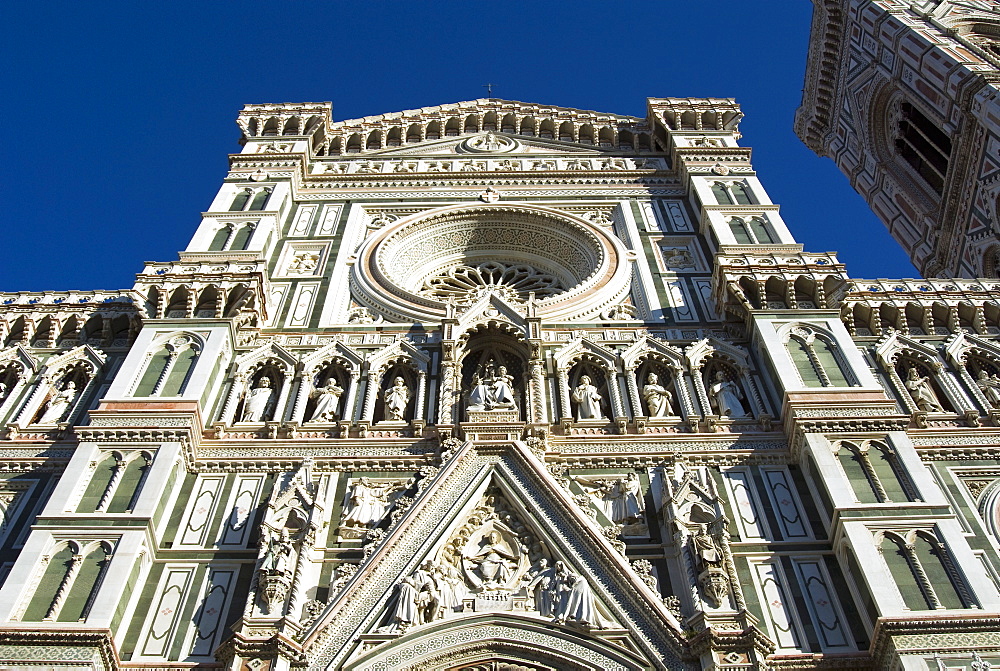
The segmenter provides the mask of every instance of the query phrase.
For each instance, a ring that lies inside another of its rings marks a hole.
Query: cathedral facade
[[[795,132],[814,152],[832,159],[904,249],[923,277],[1000,277],[1000,7],[985,0],[816,0],[802,105],[796,116]]]
[[[643,118],[487,98],[346,121],[332,121],[330,104],[249,105],[238,115],[243,147],[178,260],[146,264],[129,290],[2,294],[0,302],[0,451],[0,658],[5,669],[602,669],[985,669],[1000,662],[1000,303],[1000,283],[974,279],[854,280],[833,254],[802,250],[738,144],[741,110],[732,99],[650,99]]]

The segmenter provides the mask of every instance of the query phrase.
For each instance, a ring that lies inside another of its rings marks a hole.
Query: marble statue
[[[490,389],[477,372],[472,379],[472,387],[469,393],[467,410],[479,411],[486,410],[490,395]]]
[[[708,533],[706,525],[701,524],[698,531],[692,538],[695,550],[699,563],[702,568],[719,565],[721,562],[721,554],[714,538]]]
[[[472,385],[468,395],[468,410],[477,411],[502,410],[515,408],[516,404],[513,389],[514,379],[503,365],[496,367],[492,360],[473,374]]]
[[[980,370],[977,378],[976,383],[991,406],[995,408],[1000,408],[1000,377],[995,375],[991,376],[984,370]]]
[[[555,565],[555,575],[556,593],[558,600],[555,604],[554,615],[554,621],[558,623],[568,623],[586,625],[594,625],[599,623],[593,596],[588,582],[581,576],[568,569],[562,561],[557,561]]]
[[[288,530],[282,528],[279,535],[272,538],[269,543],[260,567],[260,571],[267,576],[279,575],[285,575],[289,569],[289,562],[293,549]]]
[[[55,392],[49,400],[45,410],[38,421],[41,424],[55,424],[61,421],[73,403],[78,393],[75,382],[71,380],[67,382],[64,389],[58,390],[53,386],[53,391]]]
[[[612,494],[610,519],[617,524],[630,524],[643,522],[644,505],[639,478],[635,473],[630,473],[615,483]]]
[[[503,587],[510,579],[517,566],[518,557],[504,541],[500,532],[493,531],[486,538],[486,542],[482,544],[475,554],[466,555],[465,559],[474,573],[481,579],[481,586],[486,589],[494,589]]]
[[[410,397],[410,391],[406,385],[403,377],[397,376],[394,380],[393,385],[384,391],[383,398],[385,405],[385,411],[386,419],[392,421],[405,421],[405,413]]]
[[[336,384],[335,380],[332,378],[327,381],[326,385],[313,391],[310,395],[317,399],[315,407],[309,421],[318,422],[330,422],[338,420],[338,414],[339,402],[344,390]]]
[[[904,384],[914,403],[920,411],[931,412],[943,412],[944,410],[937,397],[932,387],[928,377],[919,375],[916,367],[910,367]]]
[[[421,610],[418,603],[419,595],[419,589],[413,576],[407,576],[402,579],[397,587],[397,601],[393,616],[394,623],[399,630],[404,631],[410,626],[421,623]]]
[[[659,380],[657,375],[652,373],[648,376],[646,385],[642,388],[642,395],[647,405],[649,417],[665,417],[671,415],[671,408],[672,396],[671,392],[659,384]]]
[[[741,400],[742,393],[736,383],[727,379],[724,372],[718,370],[715,374],[715,380],[708,389],[708,394],[714,408],[721,417],[727,417],[735,419],[748,417],[748,414]]]
[[[546,558],[542,557],[537,562],[537,567],[533,570],[530,580],[527,585],[528,592],[533,594],[535,609],[542,617],[554,617],[553,599],[556,576],[556,569],[549,566]]]
[[[271,385],[271,379],[263,376],[258,382],[256,387],[250,390],[246,395],[242,418],[243,422],[262,422],[269,418],[273,411],[276,400],[275,390]]]
[[[348,508],[343,519],[344,526],[353,527],[372,527],[383,519],[391,504],[388,496],[399,487],[396,483],[376,484],[366,477],[362,477],[354,483],[351,491]]]
[[[577,420],[599,420],[603,419],[601,408],[601,403],[602,397],[598,392],[597,388],[591,383],[591,378],[584,374],[580,379],[578,386],[572,391],[572,399],[576,405],[576,416]]]

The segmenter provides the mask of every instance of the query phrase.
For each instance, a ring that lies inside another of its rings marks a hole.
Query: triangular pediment
[[[470,631],[493,631],[496,638],[529,640],[541,652],[566,654],[568,659],[591,659],[591,668],[687,668],[685,646],[677,620],[603,533],[600,525],[585,514],[525,444],[478,446],[470,442],[459,449],[430,481],[410,507],[305,634],[301,643],[312,668],[371,668],[379,658],[396,659],[407,647],[444,654],[443,640],[457,641]],[[440,601],[428,616],[412,612],[428,599],[417,599],[420,585],[431,584],[427,576],[434,576],[433,585],[448,585],[435,592]]]

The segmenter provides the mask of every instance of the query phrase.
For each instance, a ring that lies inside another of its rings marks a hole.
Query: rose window
[[[535,314],[550,319],[579,319],[597,316],[607,307],[621,301],[628,291],[631,273],[628,254],[617,237],[588,221],[540,205],[496,203],[447,207],[398,220],[377,231],[360,246],[351,274],[352,292],[358,302],[376,312],[396,321],[434,321],[445,317],[449,303],[468,306],[488,294],[501,296],[512,303],[524,303],[533,292]]]
[[[487,261],[473,266],[464,264],[449,268],[426,280],[420,295],[446,300],[454,298],[461,302],[477,297],[490,289],[521,300],[525,299],[533,292],[538,299],[562,293],[565,289],[557,278],[550,274],[541,272],[531,266],[523,264],[509,264],[493,261]]]

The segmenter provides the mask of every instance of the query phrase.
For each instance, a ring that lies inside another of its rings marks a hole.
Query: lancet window
[[[849,372],[849,368],[842,358],[842,353],[829,336],[804,328],[794,328],[790,331],[786,345],[790,356],[804,384],[809,387],[850,386],[854,381]]]
[[[246,249],[248,245],[253,232],[256,226],[256,222],[247,222],[242,224],[234,224],[230,223],[225,225],[218,230],[209,246],[208,251],[241,251]]]
[[[898,458],[898,454],[892,446],[878,441],[866,441],[859,443],[844,441],[837,444],[837,456],[859,503],[886,503],[918,500],[916,492]]]
[[[918,109],[910,103],[902,102],[900,108],[900,116],[896,134],[895,147],[898,154],[938,193],[942,193],[952,149],[951,139]]]
[[[106,541],[92,542],[86,545],[76,541],[64,541],[57,545],[51,554],[42,559],[42,575],[21,619],[30,622],[52,621],[65,622],[85,621],[90,612],[113,552],[111,544]]]
[[[133,508],[152,462],[152,456],[146,451],[127,453],[115,452],[107,453],[99,462],[77,508],[77,512],[84,513],[97,512],[120,513],[130,512]]]
[[[959,609],[976,606],[945,544],[930,530],[911,530],[906,532],[896,531],[883,531],[878,546],[907,607],[912,610]]]
[[[730,182],[725,182],[717,181],[712,184],[712,191],[718,203],[724,205],[734,205],[732,204],[746,205],[755,204],[756,202],[749,188],[745,183],[740,181]]]
[[[270,188],[265,188],[256,190],[251,188],[246,188],[237,193],[229,209],[231,212],[264,210],[272,191]]]
[[[135,389],[134,396],[157,396],[170,397],[183,395],[202,349],[200,342],[190,336],[181,335],[171,338],[148,357],[146,368]]]
[[[765,219],[759,216],[754,216],[749,218],[735,217],[731,217],[729,221],[730,228],[738,244],[772,244],[778,242],[768,223]]]

